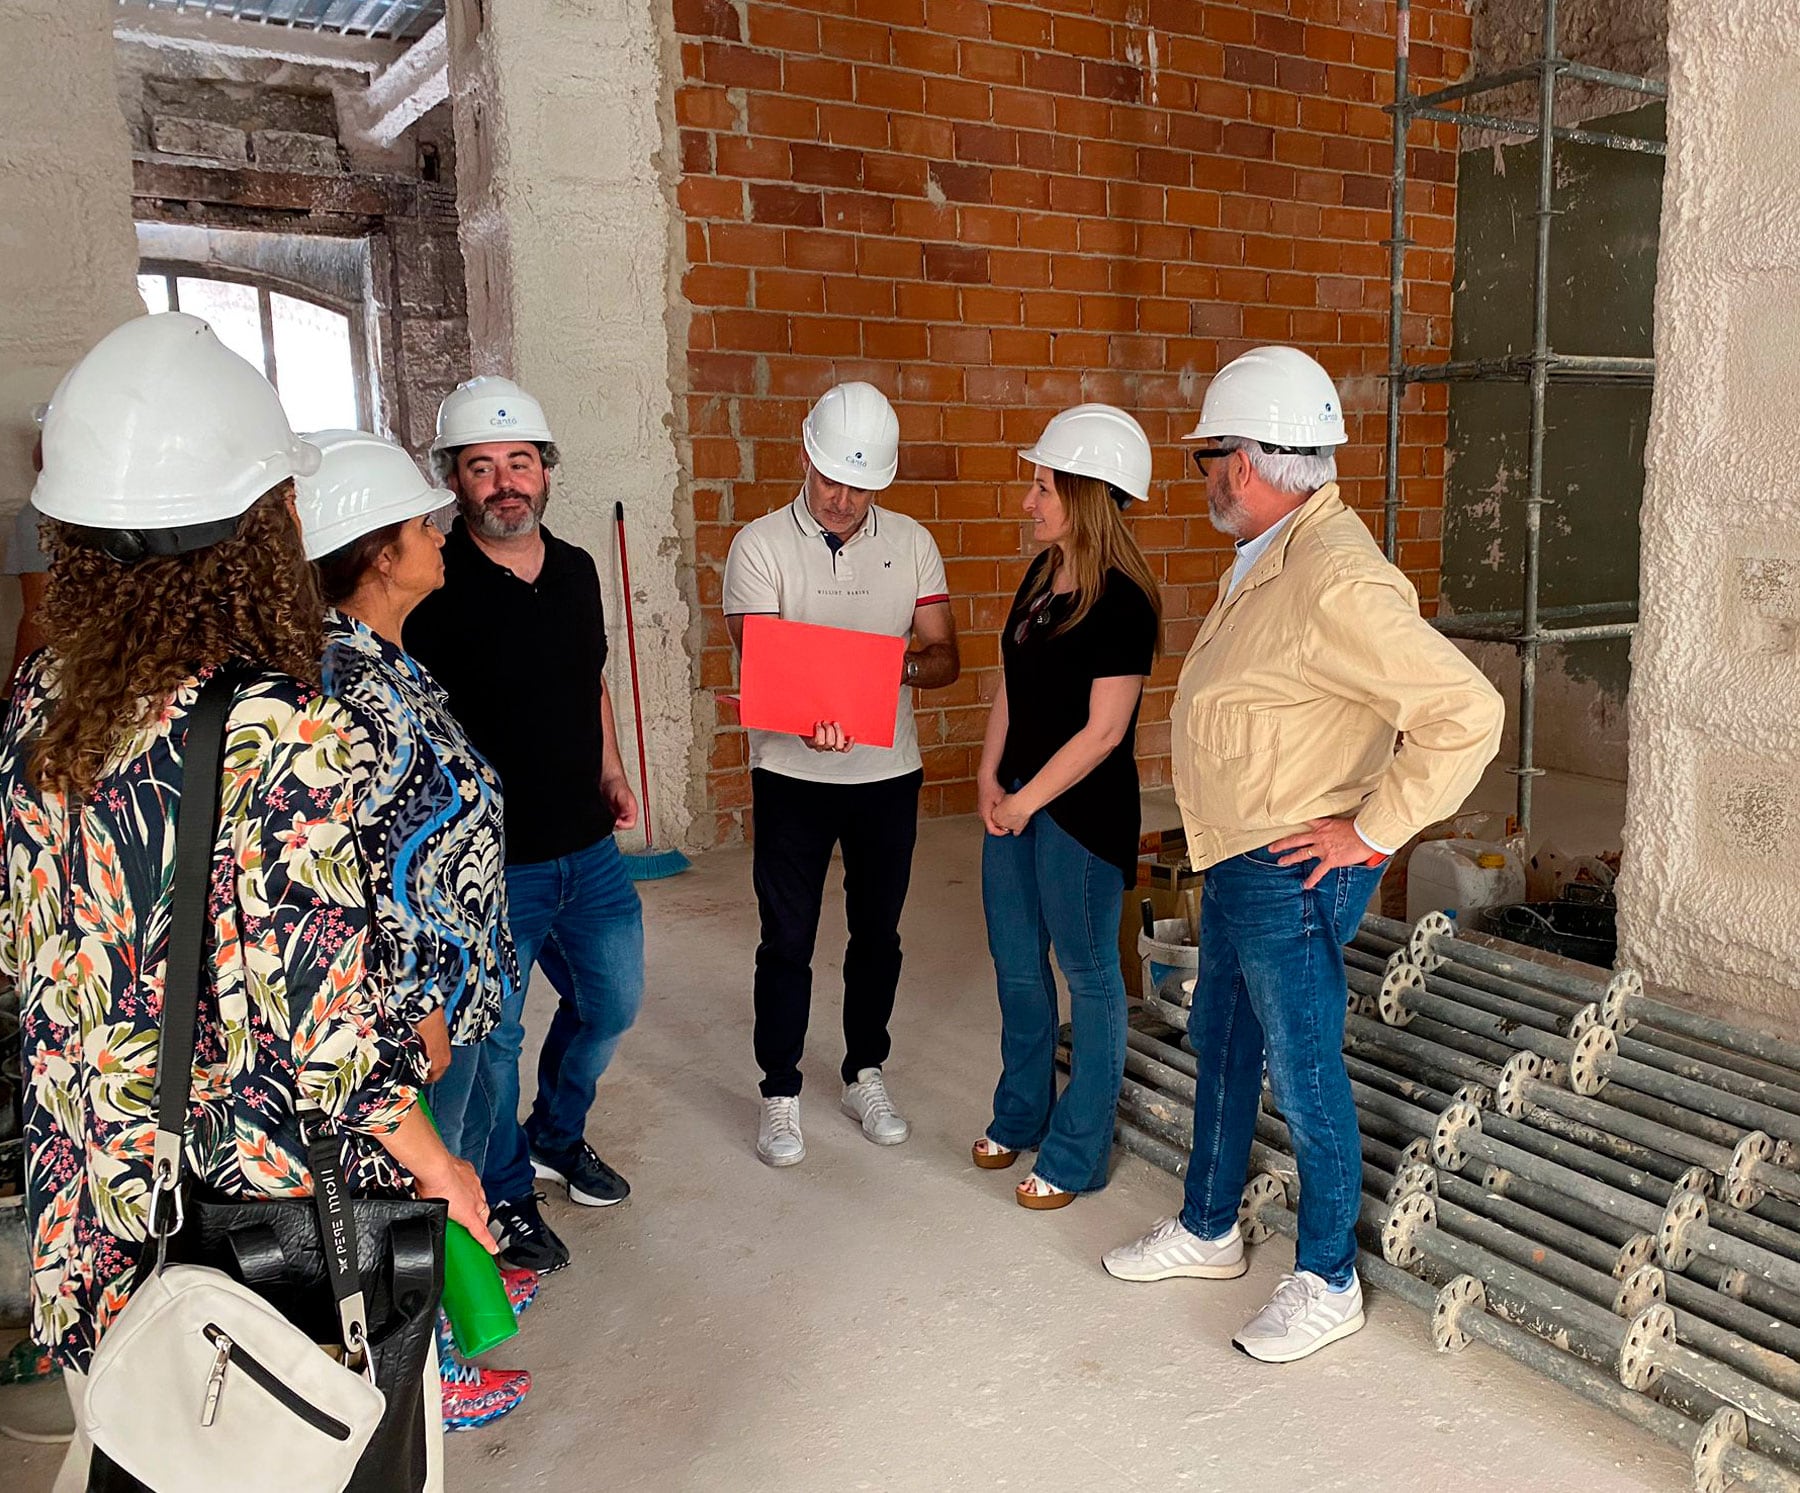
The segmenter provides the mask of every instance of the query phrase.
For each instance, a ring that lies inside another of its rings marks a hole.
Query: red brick
[[[995,123],[1019,129],[1045,131],[1055,129],[1055,100],[1043,94],[1023,89],[997,87],[992,90],[992,116]]]
[[[1013,131],[970,123],[958,123],[954,128],[955,153],[958,160],[1003,165],[1015,164],[1018,159],[1018,137]]]
[[[988,7],[984,0],[926,0],[926,25],[931,31],[984,39],[989,34]]]
[[[955,77],[957,71],[958,45],[954,38],[927,32],[901,32],[893,38],[893,62],[896,66],[931,75]]]
[[[819,194],[775,185],[750,184],[749,191],[752,220],[759,223],[819,228],[823,223],[822,201]]]
[[[887,27],[870,22],[834,17],[825,17],[819,21],[820,46],[825,56],[884,63],[890,60],[891,34]]]
[[[737,87],[761,90],[778,90],[781,86],[781,62],[778,56],[731,43],[707,41],[702,48],[704,76],[707,82],[726,87]]]
[[[819,110],[819,139],[828,143],[874,149],[885,149],[890,142],[889,122],[885,111],[855,105],[825,104]]]
[[[676,118],[680,125],[705,129],[722,130],[735,129],[737,122],[737,113],[723,88],[683,87],[676,93]]]
[[[1144,96],[1145,72],[1134,66],[1089,60],[1082,64],[1082,91],[1086,97],[1136,103]]]
[[[1103,59],[1110,59],[1114,54],[1112,29],[1102,23],[1072,16],[1059,15],[1054,19],[1052,34],[1056,51],[1070,56]]]
[[[928,244],[925,249],[925,276],[928,280],[972,284],[985,283],[988,279],[988,250],[947,244]]]
[[[1082,71],[1079,59],[1054,53],[1040,53],[1026,53],[1024,61],[1024,82],[1026,87],[1055,95],[1080,94]]]
[[[811,141],[818,138],[818,106],[810,101],[769,94],[751,94],[747,106],[749,131],[753,134]]]
[[[717,171],[723,176],[785,180],[790,176],[789,147],[785,141],[737,135],[717,136],[715,155]]]
[[[858,64],[854,69],[854,97],[860,103],[875,108],[914,113],[921,111],[924,103],[924,79],[915,74]]]
[[[785,236],[786,263],[796,269],[810,269],[852,274],[856,267],[856,241],[851,235],[837,233],[791,230]]]
[[[1010,47],[970,41],[962,43],[959,52],[959,73],[966,78],[1002,84],[1018,83],[1022,76],[1023,66],[1020,52]]]
[[[749,41],[755,47],[784,52],[812,52],[817,50],[819,41],[819,26],[816,18],[795,10],[751,0],[749,7]]]
[[[1049,46],[1052,36],[1052,17],[1041,8],[1012,5],[991,5],[989,11],[990,34],[995,41],[1023,47],[1042,48]],[[1189,0],[1178,0],[1179,4]]]
[[[991,117],[990,90],[987,85],[971,83],[949,78],[927,78],[925,94],[925,108],[928,114],[945,118],[967,120],[986,120]]]
[[[850,149],[795,143],[790,148],[793,181],[814,185],[848,188],[857,188],[863,186],[864,170],[862,152]]]
[[[690,267],[682,282],[683,294],[692,304],[712,306],[746,306],[749,298],[750,276],[745,270],[711,265]]]
[[[737,182],[709,177],[692,176],[683,180],[678,186],[677,201],[682,211],[696,218],[737,219],[743,216],[743,186]]]
[[[1230,81],[1263,88],[1276,86],[1278,78],[1277,59],[1269,53],[1246,47],[1226,46],[1225,51],[1224,77]]]
[[[849,63],[825,59],[791,56],[783,60],[784,91],[816,99],[850,100],[855,94],[854,71]]]
[[[740,40],[738,15],[729,0],[674,0],[673,9],[675,28],[678,34],[696,36],[708,36],[734,41]]]
[[[868,234],[886,234],[893,230],[896,214],[895,200],[868,193],[837,192],[828,194],[824,201],[825,225],[837,231]]]
[[[958,318],[960,302],[958,290],[952,285],[925,283],[902,283],[895,287],[896,313],[902,318],[918,321],[950,321]]]
[[[985,203],[993,201],[993,173],[989,167],[952,162],[936,161],[929,164],[929,175],[946,198],[954,202]]]
[[[757,309],[766,311],[817,312],[825,309],[825,281],[821,275],[763,269],[756,274],[755,301]]]

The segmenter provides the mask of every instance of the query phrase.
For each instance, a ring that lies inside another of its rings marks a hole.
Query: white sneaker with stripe
[[[1175,1278],[1228,1279],[1243,1275],[1246,1266],[1241,1235],[1235,1223],[1227,1234],[1218,1240],[1204,1240],[1185,1228],[1178,1217],[1163,1218],[1144,1237],[1105,1253],[1101,1262],[1106,1271],[1117,1279],[1135,1282],[1151,1282]]]
[[[1360,1283],[1353,1275],[1349,1289],[1338,1294],[1330,1291],[1324,1279],[1308,1270],[1284,1276],[1270,1300],[1233,1338],[1233,1345],[1246,1354],[1263,1362],[1280,1364],[1296,1361],[1359,1330],[1365,1324]]]

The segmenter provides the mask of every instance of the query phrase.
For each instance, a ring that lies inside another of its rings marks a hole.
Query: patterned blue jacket
[[[503,1000],[520,982],[516,956],[508,925],[504,873],[503,801],[499,778],[470,742],[450,711],[444,693],[423,666],[363,624],[334,610],[329,611],[323,684],[369,736],[374,750],[369,775],[357,792],[356,827],[369,870],[375,931],[368,964],[390,1012],[412,1025],[442,1006],[453,1044],[474,1045],[493,1029]]]

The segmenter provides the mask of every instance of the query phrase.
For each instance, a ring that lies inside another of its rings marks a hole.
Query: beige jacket
[[[1358,829],[1374,845],[1398,848],[1425,826],[1456,811],[1497,751],[1504,717],[1501,697],[1467,658],[1420,617],[1415,589],[1383,556],[1360,518],[1342,503],[1332,483],[1311,496],[1232,594],[1229,574],[1183,665],[1172,716],[1174,780],[1194,867],[1202,868],[1302,829],[1309,819],[1355,815]]]

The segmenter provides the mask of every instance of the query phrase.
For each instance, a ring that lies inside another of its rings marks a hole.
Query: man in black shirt
[[[589,553],[552,535],[542,524],[557,452],[540,406],[510,379],[474,378],[446,396],[432,452],[441,476],[457,499],[458,517],[444,550],[445,586],[416,609],[405,626],[406,647],[446,689],[452,710],[501,779],[506,801],[506,895],[522,978],[484,1049],[481,1075],[492,1101],[495,1124],[478,1164],[507,1262],[542,1272],[568,1263],[568,1250],[538,1214],[533,1176],[565,1182],[572,1201],[594,1207],[622,1202],[630,1187],[587,1143],[583,1132],[598,1080],[639,1009],[644,982],[642,908],[611,832],[635,826],[639,810],[621,762],[604,670],[607,646],[598,573]],[[561,999],[539,1053],[537,1096],[528,1120],[518,1121],[525,990],[534,963],[541,966]]]

